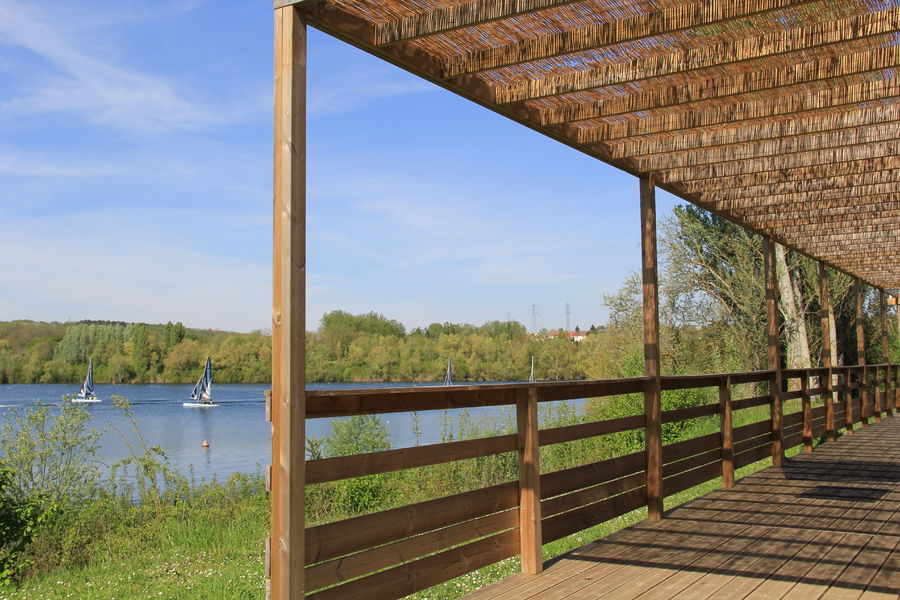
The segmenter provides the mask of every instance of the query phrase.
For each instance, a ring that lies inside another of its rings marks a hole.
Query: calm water
[[[99,385],[95,387],[102,404],[85,405],[92,416],[91,426],[104,431],[100,453],[107,465],[129,454],[119,432],[133,443],[138,439],[129,422],[112,404],[111,395],[122,395],[130,400],[142,434],[148,446],[159,445],[165,450],[171,464],[186,474],[191,466],[197,479],[225,478],[233,472],[252,472],[271,462],[271,429],[264,419],[264,390],[271,388],[269,384],[214,384],[215,400],[220,406],[209,409],[184,408],[182,404],[190,394],[193,385]],[[0,424],[6,411],[42,403],[58,404],[62,395],[77,391],[78,385],[37,385],[13,384],[0,386]],[[461,410],[427,411],[419,413],[420,443],[440,442],[442,420],[449,418],[456,429]],[[389,430],[393,448],[415,445],[412,416],[407,412],[380,416]],[[486,407],[469,409],[471,417],[487,416],[498,421],[513,420],[513,407]],[[308,389],[340,389],[374,387],[395,387],[408,384],[309,384]],[[330,428],[330,419],[312,419],[307,422],[307,436],[325,436]],[[205,450],[200,446],[205,439],[211,446]]]

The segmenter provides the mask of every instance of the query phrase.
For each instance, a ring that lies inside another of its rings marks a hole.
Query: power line
[[[532,318],[532,333],[537,333],[537,317],[539,314],[538,310],[538,306],[533,302],[530,311]]]
[[[570,318],[571,308],[568,302],[565,305],[565,324],[566,332],[570,331]]]

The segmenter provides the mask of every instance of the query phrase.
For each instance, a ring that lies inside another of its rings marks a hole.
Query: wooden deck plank
[[[768,468],[740,480],[732,489],[718,489],[667,512],[663,521],[640,523],[557,558],[539,575],[510,578],[466,596],[466,600],[667,600],[749,598],[827,598],[900,599],[900,419],[885,417],[882,421],[838,439],[836,443],[819,445],[812,454],[803,453],[785,461],[783,469]]]

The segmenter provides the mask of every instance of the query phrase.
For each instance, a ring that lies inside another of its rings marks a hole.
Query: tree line
[[[94,359],[94,381],[106,383],[189,383],[199,378],[206,356],[213,356],[215,361],[215,379],[221,382],[253,383],[270,382],[271,364],[271,338],[264,331],[249,334],[187,328],[181,323],[154,324],[111,322],[50,323],[27,321],[0,322],[0,383],[73,383],[84,379],[89,359]]]
[[[444,322],[406,330],[406,325],[377,313],[355,315],[339,310],[324,315],[317,330],[306,333],[306,375],[309,382],[411,382],[443,380],[448,358],[452,359],[456,381],[527,381],[533,356],[536,380],[628,377],[643,374],[641,291],[639,276],[635,272],[602,301],[609,311],[609,323],[592,328],[586,339],[574,344],[565,335],[529,334],[518,321],[493,321],[479,325]],[[759,236],[691,205],[677,207],[660,228],[661,272],[661,366],[664,374],[678,374],[767,369],[762,243]],[[207,354],[214,358],[215,380],[222,382],[269,382],[271,370],[271,339],[266,331],[246,334],[185,328],[181,323],[156,325],[115,322],[44,323],[19,321],[0,323],[0,383],[48,383],[80,381],[89,358],[93,357],[98,382],[189,382],[196,379]],[[776,244],[776,256],[783,363],[788,368],[803,368],[820,364],[822,347],[818,266],[813,260]],[[829,269],[828,285],[831,302],[827,315],[831,328],[832,364],[857,364],[854,280]],[[875,289],[864,286],[864,324],[867,363],[881,363],[882,355],[878,297]],[[897,334],[891,318],[889,356],[897,355]]]

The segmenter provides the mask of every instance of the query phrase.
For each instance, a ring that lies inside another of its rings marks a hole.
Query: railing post
[[[518,466],[519,486],[520,543],[522,573],[535,574],[541,571],[543,566],[542,553],[541,513],[540,496],[540,467],[538,413],[538,388],[532,386],[517,393]]]
[[[723,487],[727,489],[734,487],[734,463],[732,406],[731,389],[731,376],[726,376],[719,382],[720,427],[722,442],[722,471]]]
[[[881,308],[881,362],[885,365],[883,369],[884,373],[884,390],[878,403],[878,407],[876,417],[880,420],[883,413],[889,413],[890,401],[888,398],[888,392],[891,388],[891,368],[889,364],[891,360],[888,354],[887,321],[887,294],[882,287],[878,292]]]
[[[823,395],[826,415],[826,439],[830,442],[836,441],[836,433],[834,417],[833,367],[831,357],[831,343],[830,294],[826,266],[820,262],[818,268],[820,291],[821,310],[820,315],[822,343],[822,365],[828,369],[824,386],[825,390]],[[811,429],[810,432],[810,442],[809,451],[811,451]]]
[[[900,410],[900,365],[894,365],[894,395],[893,402],[895,410]],[[898,306],[898,313],[900,313],[900,306]]]
[[[809,391],[809,373],[807,372],[801,379],[801,394],[802,416],[802,436],[805,452],[809,453],[813,451],[812,444],[811,401]],[[826,423],[826,428],[833,434],[833,411],[830,427]]]
[[[881,419],[882,407],[882,375],[883,367],[875,366],[874,371],[875,375],[874,379],[873,396],[873,411],[874,421],[878,423]]]
[[[845,367],[845,374],[844,396],[845,408],[845,434],[853,434],[855,421],[854,414],[854,400],[852,386],[852,371],[850,367]]]
[[[656,217],[655,190],[652,176],[640,178],[640,196],[642,259],[643,327],[645,377],[649,378],[645,385],[644,399],[646,463],[646,483],[648,519],[652,521],[661,520],[663,513],[661,415],[661,398],[658,299]]]
[[[863,311],[862,288],[862,284],[861,279],[857,278],[855,286],[856,298],[856,321],[857,349],[858,355],[857,362],[861,369],[859,376],[860,404],[860,420],[863,427],[867,427],[869,414],[868,407],[868,379],[866,366],[864,327]]]
[[[774,243],[769,237],[763,237],[763,243],[767,329],[768,357],[769,369],[774,371],[770,381],[770,399],[772,434],[772,456],[773,466],[778,467],[782,465],[784,455],[783,448],[782,374],[779,349],[780,339],[777,318],[778,314],[774,248]]]
[[[273,228],[272,377],[272,411],[273,427],[272,446],[271,539],[271,597],[275,600],[298,600],[304,598],[305,536],[305,376],[306,212],[306,55],[307,28],[296,5],[275,9],[274,93]]]

